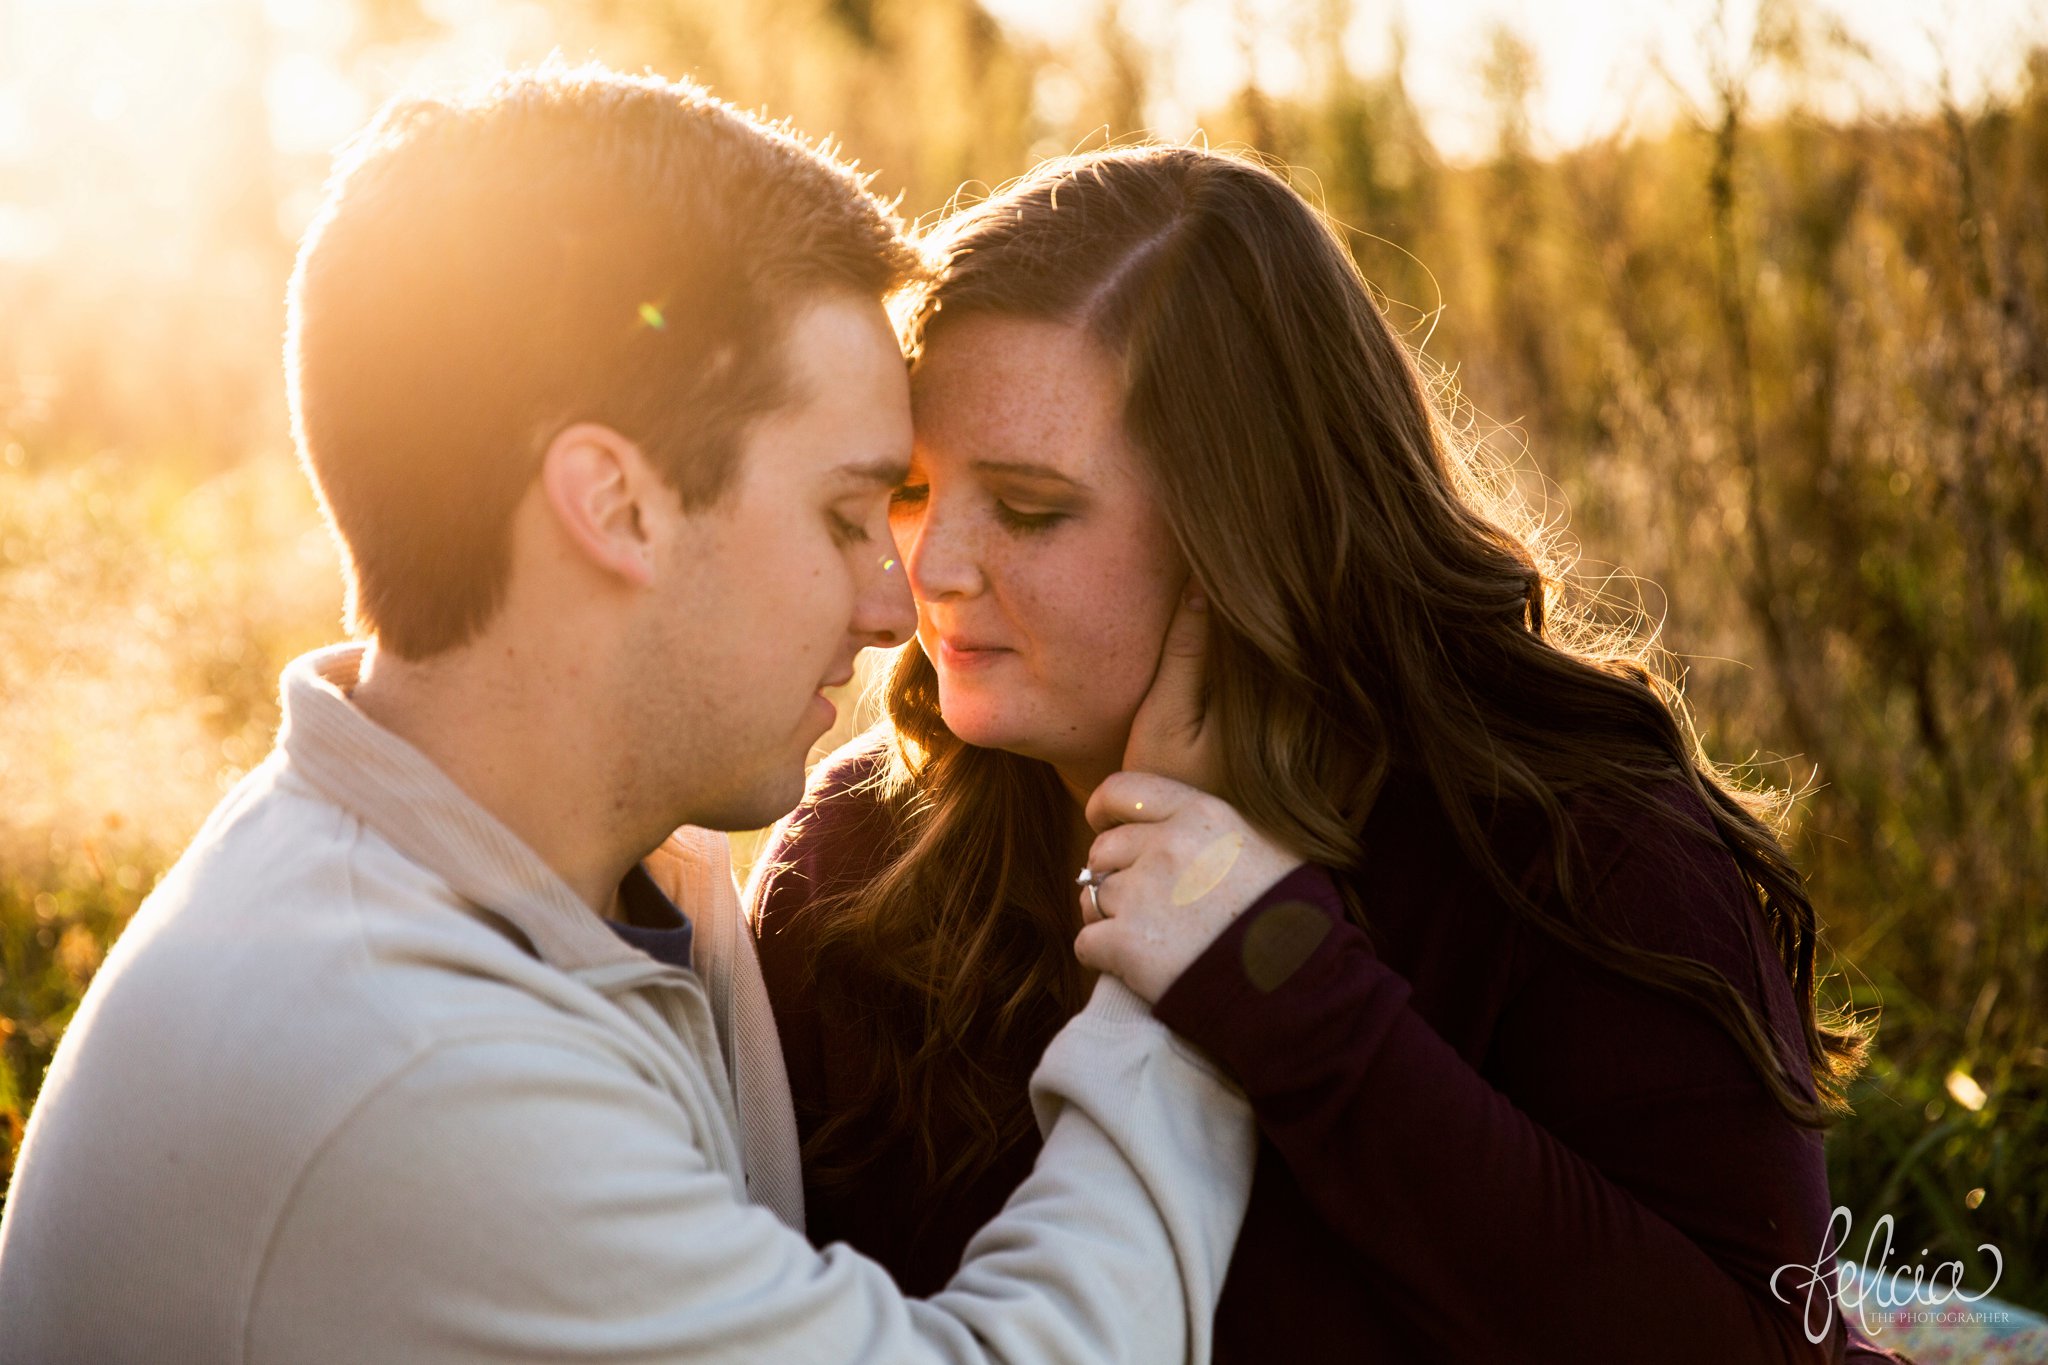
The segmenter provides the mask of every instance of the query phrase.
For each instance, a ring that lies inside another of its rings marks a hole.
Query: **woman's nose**
[[[895,531],[903,548],[910,587],[919,600],[932,601],[976,595],[985,585],[976,539],[971,529],[933,500],[914,519],[906,517]]]

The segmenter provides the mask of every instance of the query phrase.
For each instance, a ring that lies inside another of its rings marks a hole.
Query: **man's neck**
[[[618,884],[645,850],[615,820],[620,792],[611,789],[601,708],[579,706],[564,683],[501,642],[491,647],[468,645],[424,661],[407,661],[370,646],[350,700],[371,720],[416,747],[473,800],[516,834],[599,916],[618,917]]]

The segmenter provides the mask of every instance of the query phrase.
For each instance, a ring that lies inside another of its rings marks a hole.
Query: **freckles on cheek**
[[[1162,637],[1141,614],[1103,623],[1097,666],[1090,683],[1098,698],[1099,709],[1122,720],[1136,710],[1155,674]]]
[[[1083,708],[1101,718],[1123,720],[1134,710],[1151,681],[1170,608],[1161,604],[1171,580],[1152,557],[1134,553],[1129,545],[1098,548],[1094,556],[1074,558],[1073,565],[1087,572],[1059,575],[1059,583],[1046,583],[1033,599],[1031,612],[1051,683],[1062,692],[1086,699]]]

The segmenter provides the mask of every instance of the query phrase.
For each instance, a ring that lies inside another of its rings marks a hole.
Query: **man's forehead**
[[[783,382],[776,407],[758,417],[749,440],[750,476],[772,485],[794,478],[809,487],[823,483],[850,493],[895,487],[906,474],[912,433],[907,373],[880,302],[834,293],[819,301],[794,318],[785,341]]]

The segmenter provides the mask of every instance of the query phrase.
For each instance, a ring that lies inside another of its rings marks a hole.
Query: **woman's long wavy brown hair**
[[[1864,1062],[1866,1026],[1815,1006],[1816,912],[1775,832],[1791,802],[1706,759],[1678,687],[1650,665],[1656,648],[1636,631],[1602,625],[1532,516],[1475,462],[1331,225],[1276,174],[1249,159],[1192,147],[1144,145],[1061,158],[942,222],[928,240],[937,273],[903,313],[913,357],[966,314],[1053,320],[1087,329],[1122,365],[1126,423],[1194,578],[1210,601],[1209,705],[1223,737],[1229,794],[1246,816],[1304,857],[1342,872],[1359,868],[1361,828],[1391,767],[1425,775],[1463,847],[1513,910],[1593,961],[1704,1005],[1738,1042],[1787,1116],[1820,1129],[1848,1110],[1842,1089]],[[1070,948],[1079,915],[1069,884],[1072,801],[1046,763],[961,743],[942,721],[933,666],[912,641],[891,674],[873,797],[892,813],[897,840],[880,877],[812,907],[821,917],[813,968],[860,1001],[835,1027],[857,1030],[872,1061],[857,1101],[814,1132],[805,1152],[815,1179],[856,1175],[879,1149],[852,1139],[864,1127],[914,1141],[935,1195],[976,1174],[1031,1127],[1025,1080],[1053,1031],[1084,1001],[1084,979]],[[1616,939],[1574,904],[1571,867],[1581,848],[1564,803],[1578,793],[1607,791],[1638,798],[1646,784],[1675,776],[1690,782],[1754,896],[1803,1016],[1804,1066],[1789,1066],[1758,1011],[1714,968]],[[1558,904],[1527,896],[1487,842],[1481,804],[1502,799],[1540,813]]]

